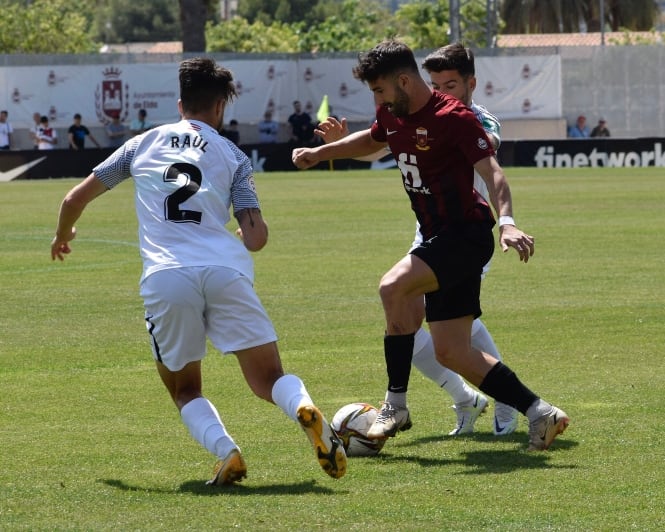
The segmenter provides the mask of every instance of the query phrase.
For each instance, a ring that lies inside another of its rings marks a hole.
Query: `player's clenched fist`
[[[308,148],[295,148],[292,152],[292,161],[295,166],[300,169],[305,169],[310,168],[314,166],[320,162],[320,159],[318,158],[316,149]]]

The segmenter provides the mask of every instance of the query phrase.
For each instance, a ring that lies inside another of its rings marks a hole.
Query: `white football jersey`
[[[194,120],[183,120],[157,127],[129,140],[102,163],[93,169],[94,175],[110,189],[131,176],[135,185],[135,206],[138,219],[140,252],[143,260],[143,279],[158,270],[192,266],[225,266],[235,269],[253,280],[253,262],[249,252],[239,238],[225,227],[230,220],[230,209],[259,208],[250,161],[244,153],[207,124]]]
[[[500,143],[500,121],[484,107],[473,102],[472,102],[470,107],[481,124],[487,133],[496,139]],[[487,187],[481,176],[476,172],[474,172],[474,188],[489,202],[489,196]]]

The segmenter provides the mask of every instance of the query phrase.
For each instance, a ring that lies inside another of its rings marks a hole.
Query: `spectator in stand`
[[[111,115],[112,121],[107,124],[106,129],[107,136],[109,137],[109,147],[116,148],[120,146],[124,143],[127,130],[126,126],[120,121],[120,116],[119,112],[115,112]]]
[[[276,143],[279,129],[278,123],[272,119],[272,112],[268,110],[264,114],[263,120],[258,123],[259,143]]]
[[[233,142],[236,146],[239,145],[239,139],[240,141],[238,126],[238,120],[232,119],[229,123],[229,128],[222,128],[220,134]]]
[[[44,115],[40,119],[40,126],[36,136],[38,143],[38,150],[53,150],[58,140],[55,128],[50,127],[48,117]]]
[[[78,112],[73,116],[74,123],[69,127],[68,132],[69,148],[75,150],[83,150],[85,147],[85,139],[87,135],[90,139],[98,148],[101,147],[99,143],[87,127],[81,124],[82,117]]]
[[[591,132],[590,137],[611,137],[610,132],[606,125],[606,121],[604,118],[600,118],[597,126],[595,126]]]
[[[295,143],[299,146],[311,145],[314,137],[314,125],[309,114],[303,111],[302,110],[301,102],[297,100],[293,102],[294,113],[289,116],[288,121],[292,129],[291,142]]]
[[[11,138],[13,131],[12,125],[8,122],[8,111],[2,110],[0,113],[0,150],[11,150]]]
[[[588,126],[586,126],[586,118],[584,115],[580,115],[577,119],[575,124],[569,128],[568,133],[568,138],[589,138],[590,134]]]
[[[138,112],[137,119],[133,120],[130,125],[130,130],[133,135],[141,134],[155,126],[147,120],[147,111],[144,109],[140,109]]]
[[[30,135],[34,143],[33,147],[36,151],[38,148],[39,140],[38,136],[39,130],[41,126],[41,115],[38,111],[33,114],[33,120],[34,124],[32,128],[30,128]]]

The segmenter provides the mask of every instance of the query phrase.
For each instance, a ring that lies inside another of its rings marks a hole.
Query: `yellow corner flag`
[[[329,114],[329,107],[328,94],[324,95],[321,103],[316,115],[318,122],[323,122],[328,118]]]

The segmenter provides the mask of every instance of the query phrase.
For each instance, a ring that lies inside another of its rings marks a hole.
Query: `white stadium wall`
[[[482,49],[476,51],[478,87],[474,99],[498,116],[503,124],[503,140],[564,139],[567,124],[571,124],[579,114],[584,114],[592,128],[600,117],[606,118],[613,138],[659,137],[665,135],[665,47],[660,45],[602,47],[565,47],[541,49]],[[127,124],[140,108],[146,108],[151,121],[161,123],[177,119],[177,66],[182,57],[178,54],[119,54],[80,56],[0,56],[0,109],[7,109],[19,148],[30,148],[28,133],[34,111],[49,115],[63,140],[74,113],[82,113],[83,121],[103,144],[106,139],[103,129],[111,111],[118,110]],[[351,70],[356,62],[355,54],[308,55],[272,54],[249,56],[238,54],[209,54],[233,71],[239,86],[240,96],[228,109],[225,120],[235,119],[240,122],[241,142],[256,142],[256,125],[267,108],[273,109],[275,119],[282,125],[281,140],[288,136],[285,123],[292,110],[292,100],[300,100],[308,111],[315,115],[323,95],[327,93],[334,115],[347,117],[355,130],[364,127],[374,118],[371,92],[352,76]],[[429,51],[418,51],[418,61],[422,60]]]
[[[51,125],[64,132],[70,126],[74,113],[81,113],[84,124],[95,132],[109,122],[112,114],[119,113],[122,121],[128,123],[135,118],[139,109],[146,109],[150,122],[163,123],[178,119],[176,103],[178,97],[177,60],[154,63],[70,64],[18,66],[0,66],[0,108],[9,110],[10,120],[15,129],[30,128],[34,111],[49,116]],[[253,131],[250,127],[261,119],[265,110],[270,109],[276,122],[285,123],[292,112],[294,100],[300,100],[305,110],[315,116],[324,94],[328,95],[332,112],[361,127],[373,120],[374,108],[371,92],[351,74],[356,58],[293,58],[282,59],[230,59],[222,61],[234,74],[240,96],[227,109],[225,120],[236,119],[242,126],[243,138],[250,142]],[[555,120],[561,117],[561,67],[559,55],[521,57],[479,58],[476,64],[483,88],[477,91],[477,102],[484,104],[502,119],[511,120],[527,119]],[[18,141],[30,143],[26,134],[17,136]]]

